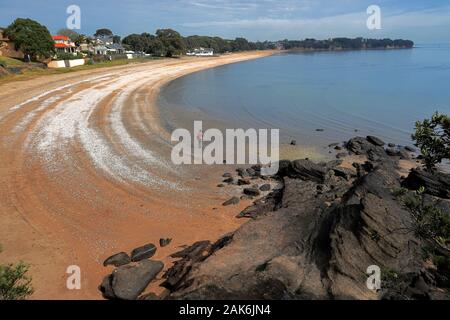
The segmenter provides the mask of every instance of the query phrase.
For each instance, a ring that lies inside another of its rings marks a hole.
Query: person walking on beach
[[[203,136],[204,138],[203,130],[200,130],[197,135],[198,147],[200,149],[202,148]]]

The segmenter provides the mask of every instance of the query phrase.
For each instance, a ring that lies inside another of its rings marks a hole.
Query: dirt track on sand
[[[35,292],[32,299],[101,299],[97,286],[110,269],[101,267],[103,260],[110,255],[122,251],[128,252],[133,248],[150,242],[157,243],[162,236],[174,239],[170,246],[158,250],[155,258],[164,261],[167,269],[170,265],[169,255],[183,245],[206,239],[214,240],[224,234],[237,228],[241,222],[233,217],[246,203],[236,207],[222,208],[220,204],[231,195],[215,187],[222,173],[214,168],[194,169],[175,167],[170,161],[170,149],[169,134],[161,128],[154,101],[160,87],[174,78],[196,71],[220,65],[261,57],[270,53],[261,52],[231,55],[217,58],[164,60],[135,65],[43,77],[27,81],[8,83],[0,86],[0,239],[3,251],[0,255],[0,263],[15,263],[22,260],[30,264]],[[82,290],[67,290],[66,285],[66,270],[71,264],[81,267]]]

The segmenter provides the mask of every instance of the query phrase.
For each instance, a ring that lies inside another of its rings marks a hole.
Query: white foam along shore
[[[135,109],[136,105],[127,105],[127,103],[135,104],[137,99],[133,96],[135,91],[145,86],[158,86],[166,79],[172,79],[185,74],[207,68],[248,59],[237,56],[222,60],[192,60],[181,64],[142,65],[142,68],[132,68],[92,77],[60,86],[42,93],[10,108],[7,115],[33,104],[38,106],[24,114],[12,132],[16,134],[25,132],[26,127],[33,123],[33,129],[28,132],[23,150],[32,157],[39,157],[50,172],[58,171],[68,167],[76,161],[76,156],[72,153],[74,145],[79,145],[90,159],[93,166],[104,174],[122,183],[139,184],[145,186],[179,190],[184,187],[177,181],[170,181],[164,172],[177,173],[172,164],[143,144],[128,131],[125,125],[123,115],[125,108]],[[114,136],[114,141],[89,122],[95,112],[107,99],[111,99],[107,125]],[[148,131],[148,127],[141,123],[137,125]],[[117,140],[122,149],[113,147]],[[77,88],[82,84],[87,83],[89,87]],[[151,131],[144,134],[151,135]]]

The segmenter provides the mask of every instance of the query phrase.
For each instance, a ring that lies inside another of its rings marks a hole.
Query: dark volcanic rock
[[[411,232],[403,232],[404,228],[412,224],[411,215],[392,194],[392,190],[400,188],[400,180],[392,161],[369,162],[357,166],[358,178],[353,179],[356,172],[337,168],[332,165],[310,165],[303,161],[294,167],[291,162],[280,162],[281,173],[284,183],[284,189],[270,194],[245,210],[241,216],[258,217],[246,223],[214,249],[209,242],[198,243],[177,255],[182,259],[167,274],[168,279],[165,287],[173,291],[169,299],[379,299],[378,293],[367,289],[367,266],[378,265],[381,269],[398,270],[405,274],[419,274],[423,268],[421,242]],[[418,297],[428,290],[421,280],[408,282],[404,291],[408,297]],[[371,144],[371,148],[379,147]]]
[[[347,157],[348,155],[349,154],[343,152],[341,153],[336,154],[336,158],[338,159],[341,159]]]
[[[296,140],[292,140],[290,144],[293,146],[296,146],[297,145],[297,141]]]
[[[234,182],[234,178],[230,177],[231,178],[227,178],[222,181],[225,183],[232,184]]]
[[[272,192],[261,201],[256,202],[251,206],[245,209],[239,214],[238,213],[237,218],[255,218],[268,212],[274,211],[280,204],[282,195],[282,190],[275,190]],[[244,197],[249,197],[248,195]]]
[[[251,183],[249,179],[247,178],[245,179],[239,179],[237,183],[239,186],[246,185],[250,185]]]
[[[105,278],[99,288],[105,298],[109,299],[132,300],[136,300],[138,297],[145,289],[148,285],[164,267],[164,263],[157,261],[146,260],[140,262],[134,266],[128,265],[117,268],[113,273]]]
[[[333,169],[333,170],[336,176],[341,177],[342,177],[347,180],[349,180],[353,177],[356,177],[357,174],[355,170],[348,168],[337,167]]]
[[[235,197],[232,198],[223,203],[223,206],[237,205],[240,201],[239,198]]]
[[[122,252],[117,254],[116,254],[106,259],[103,264],[105,266],[114,265],[112,266],[119,267],[128,264],[132,261],[131,260],[128,254],[124,252]]]
[[[377,146],[384,146],[385,144],[386,143],[377,137],[373,136],[367,136],[367,140],[371,143]]]
[[[348,141],[346,146],[349,151],[357,155],[365,155],[372,161],[384,161],[388,157],[383,147],[374,144],[370,142],[366,139],[361,137],[357,137]]]
[[[322,184],[325,180],[330,169],[327,166],[316,164],[314,162],[307,160],[296,160],[291,163],[289,169],[289,177],[294,178],[298,178],[304,180],[310,180],[315,181]]]
[[[156,253],[157,249],[155,245],[153,244],[148,244],[141,247],[134,249],[131,254],[131,259],[133,262],[137,262],[146,259],[150,258]]]
[[[224,173],[222,177],[224,178],[228,178],[232,177],[232,174],[230,173]]]
[[[256,188],[245,188],[243,191],[244,194],[249,196],[253,196],[255,197],[260,195],[261,194],[259,190]]]
[[[415,152],[418,151],[414,148],[410,146],[405,146],[404,149],[409,152]]]
[[[172,241],[172,239],[170,238],[161,238],[159,241],[160,247],[165,247],[169,245]]]
[[[259,190],[264,192],[272,190],[271,189],[271,185],[269,184],[266,184],[262,185],[259,189]]]
[[[393,143],[389,143],[388,146],[388,147],[393,148],[397,147],[395,146],[397,145]]]
[[[410,173],[407,178],[403,182],[403,186],[412,190],[417,190],[421,187],[425,187],[425,193],[435,196],[443,198],[450,199],[450,175],[445,173],[440,172],[432,173],[419,169],[412,169]]]
[[[236,170],[238,174],[241,178],[246,178],[250,177],[250,174],[246,171],[248,170],[241,168],[239,168]]]

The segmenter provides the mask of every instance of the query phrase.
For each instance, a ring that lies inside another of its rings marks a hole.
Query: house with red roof
[[[74,54],[79,51],[79,50],[75,43],[71,41],[69,37],[65,36],[56,35],[52,37],[55,43],[54,45],[57,52],[60,53],[74,53]]]

